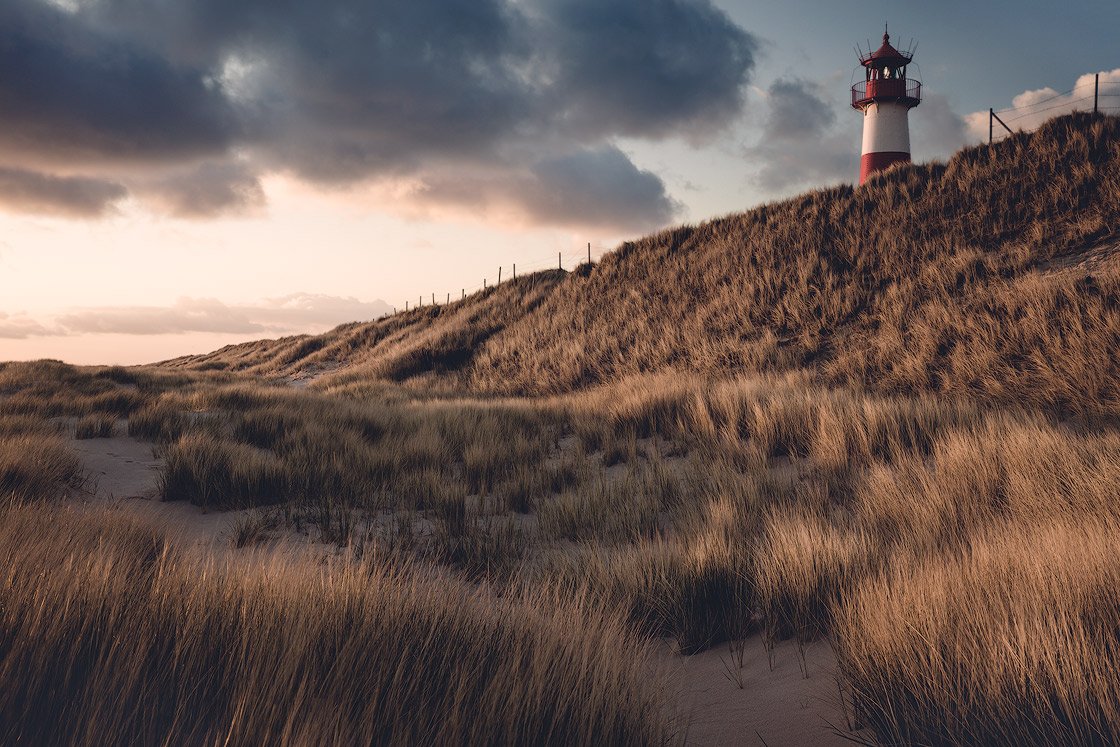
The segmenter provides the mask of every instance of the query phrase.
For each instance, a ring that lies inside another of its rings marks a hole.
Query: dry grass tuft
[[[85,478],[80,460],[58,434],[24,433],[16,435],[0,435],[0,504],[58,498],[74,492],[84,484]]]
[[[110,414],[96,413],[81,417],[75,425],[75,439],[111,438],[115,433],[117,417]]]
[[[342,562],[324,571],[266,560],[225,568],[171,552],[159,535],[139,527],[37,509],[11,508],[0,525],[0,557],[7,572],[0,582],[0,637],[8,643],[0,653],[0,738],[5,742],[123,745],[140,743],[399,744],[652,744],[668,739],[661,689],[643,664],[645,648],[608,614],[575,601],[526,597],[497,598],[424,570]]]
[[[978,536],[958,553],[913,558],[863,582],[838,613],[837,641],[844,676],[862,718],[884,742],[948,745],[1115,744],[1120,738],[1120,709],[1117,702],[1120,643],[1117,638],[1117,610],[1120,606],[1119,524],[1085,518],[1074,525],[1062,522],[1000,528]]]

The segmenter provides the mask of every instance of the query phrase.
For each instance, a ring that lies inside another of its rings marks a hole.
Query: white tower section
[[[900,103],[884,101],[870,104],[864,109],[863,143],[861,155],[884,154],[904,154],[909,161],[910,149],[910,142],[908,124],[908,115],[909,107]]]

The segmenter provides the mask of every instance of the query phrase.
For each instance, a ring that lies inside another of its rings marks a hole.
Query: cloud
[[[1079,76],[1071,92],[1061,93],[1050,87],[1025,91],[1014,97],[1009,108],[996,111],[1001,119],[1013,130],[1032,130],[1049,119],[1076,111],[1092,111],[1095,74],[1090,73]],[[1100,84],[1102,92],[1101,107],[1120,107],[1120,69],[1100,73]],[[989,111],[969,113],[965,118],[970,135],[974,141],[987,142],[989,133]],[[998,123],[995,123],[996,138],[1007,132]]]
[[[161,205],[174,216],[186,218],[201,218],[233,213],[244,213],[263,207],[266,201],[264,190],[258,177],[246,163],[235,161],[205,162],[193,169],[164,177],[146,186],[145,191],[152,200]]]
[[[807,138],[818,137],[830,128],[836,121],[836,112],[823,98],[823,93],[819,85],[800,79],[779,79],[770,86],[767,98],[769,109],[763,128],[764,137],[769,140],[790,140],[802,142]]]
[[[618,157],[618,138],[697,137],[730,125],[743,109],[745,87],[754,69],[757,41],[708,0],[326,0],[314,4],[289,0],[103,0],[75,3],[67,10],[32,0],[7,0],[0,11],[0,69],[20,71],[0,78],[0,109],[5,116],[0,157],[21,168],[84,167],[88,176],[123,183],[135,196],[181,216],[202,217],[260,205],[259,175],[277,170],[325,185],[407,179],[439,184],[464,174],[484,174],[495,200],[520,202],[523,214],[570,224],[584,210],[587,224],[602,224],[608,217],[584,196],[589,176],[626,182],[615,225],[629,226],[672,215],[664,187]],[[548,195],[532,189],[518,197],[527,179],[543,188],[583,191]]]
[[[604,226],[617,225],[620,218],[629,222],[628,228],[642,229],[665,224],[679,212],[680,206],[669,197],[662,179],[649,171],[637,168],[622,151],[611,145],[599,149],[582,151],[542,161],[532,166],[533,188],[525,192],[525,203],[532,216],[542,222],[599,224]]]
[[[0,311],[0,339],[24,339],[34,336],[44,336],[52,334],[50,330],[38,322],[23,315],[11,315]]]
[[[82,22],[81,16],[35,0],[6,0],[0,7],[0,78],[0,110],[3,114],[3,126],[0,130],[0,153],[10,162],[19,163],[30,157],[36,164],[123,163],[155,161],[223,152],[238,134],[237,117],[225,95],[209,81],[207,69],[174,65],[136,39],[127,39],[103,33]]]
[[[550,91],[566,123],[581,130],[619,132],[635,136],[661,136],[685,128],[689,134],[719,126],[737,115],[743,103],[743,90],[753,66],[758,42],[708,1],[658,0],[546,0],[541,3],[546,32],[541,35],[549,46],[555,75]]]
[[[756,177],[760,186],[771,192],[788,192],[805,186],[852,180],[858,172],[859,146],[857,118],[837,128],[838,120],[834,105],[829,103],[820,85],[809,81],[794,78],[777,80],[769,88],[765,99],[767,108],[759,141],[746,150],[747,157],[758,166]]]
[[[911,116],[911,144],[914,159],[920,161],[935,158],[946,159],[961,148],[967,145],[974,144],[975,140],[964,117],[953,110],[947,97],[941,94],[924,92],[921,105]]]
[[[0,313],[0,337],[20,339],[33,336],[60,336],[82,334],[115,334],[148,335],[202,332],[254,335],[321,331],[342,323],[376,318],[392,310],[384,301],[362,302],[355,298],[299,293],[265,300],[256,305],[228,305],[213,299],[182,298],[171,306],[127,306],[78,309],[57,317],[49,326],[21,315],[11,316]]]
[[[121,184],[111,181],[86,177],[61,177],[20,169],[0,167],[0,205],[11,210],[33,213],[46,213],[81,218],[98,217],[112,212],[115,204],[127,196],[127,189]]]
[[[293,330],[309,325],[327,325],[332,326],[348,322],[374,319],[393,310],[391,306],[383,301],[362,302],[352,297],[339,297],[319,294],[298,293],[265,300],[263,304],[253,307],[243,307],[252,318],[273,329],[284,331]]]
[[[463,174],[426,183],[419,191],[422,201],[477,211],[490,209],[500,217],[523,222],[557,225],[577,225],[639,231],[664,225],[679,213],[681,206],[668,195],[664,182],[656,174],[639,168],[617,147],[605,146],[597,149],[579,151],[545,159],[532,165],[517,175],[505,174],[489,179]]]

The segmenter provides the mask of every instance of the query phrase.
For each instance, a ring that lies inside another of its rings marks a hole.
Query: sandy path
[[[669,674],[670,682],[679,688],[681,717],[688,724],[686,744],[711,746],[750,745],[761,747],[793,747],[851,745],[851,741],[835,733],[833,728],[847,729],[837,684],[835,656],[827,641],[819,641],[806,645],[804,652],[804,674],[796,644],[791,641],[779,643],[773,653],[773,672],[761,636],[754,636],[746,642],[741,670],[742,690],[728,673],[727,666],[738,669],[726,645],[692,656],[680,656],[666,649],[662,661]]]

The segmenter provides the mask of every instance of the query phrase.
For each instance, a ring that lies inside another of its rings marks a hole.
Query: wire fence
[[[526,262],[518,262],[500,266],[496,269],[494,274],[483,278],[480,284],[459,288],[453,291],[433,292],[418,295],[413,299],[404,300],[403,305],[393,307],[392,311],[381,315],[378,319],[383,319],[420,308],[445,306],[460,302],[528,274],[552,269],[564,271],[571,271],[585,265],[593,265],[597,257],[593,254],[592,245],[588,242],[586,250],[575,252],[559,252],[549,258],[536,257]],[[602,256],[603,250],[600,250],[597,256]]]
[[[1013,106],[1001,109],[989,109],[989,144],[1041,124],[1043,120],[1055,116],[1054,112],[1069,113],[1080,111],[1099,113],[1120,112],[1120,80],[1100,80],[1100,74],[1095,74],[1093,80],[1087,80],[1066,91],[1056,93],[1021,106]]]

